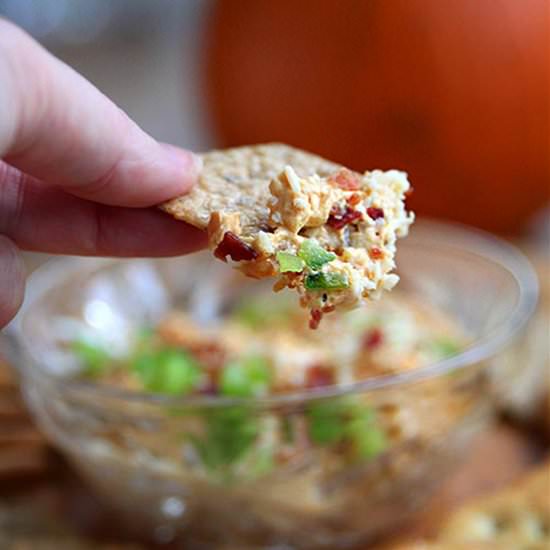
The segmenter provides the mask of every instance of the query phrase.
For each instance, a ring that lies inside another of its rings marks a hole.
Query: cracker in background
[[[510,487],[490,496],[478,499],[451,515],[443,527],[438,538],[438,542],[466,543],[485,542],[493,544],[497,548],[514,550],[522,548],[537,549],[550,548],[550,461],[532,472]]]
[[[459,508],[448,517],[434,540],[415,540],[376,547],[380,550],[548,550],[550,546],[550,460],[521,478],[514,484],[491,495],[478,498]]]
[[[493,544],[489,543],[452,543],[420,542],[414,542],[410,543],[406,543],[398,546],[391,546],[385,550],[504,550],[503,548],[497,547]],[[511,548],[506,550],[512,550]],[[532,550],[538,550],[537,548]]]

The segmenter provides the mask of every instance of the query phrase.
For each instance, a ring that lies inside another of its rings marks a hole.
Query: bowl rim
[[[517,300],[511,314],[487,335],[477,340],[457,355],[405,372],[378,376],[348,383],[253,398],[237,398],[206,395],[170,396],[141,391],[120,389],[88,381],[61,377],[48,372],[41,367],[21,326],[25,315],[32,310],[32,305],[48,291],[56,287],[61,272],[65,277],[87,262],[89,270],[113,264],[135,261],[127,258],[98,258],[66,257],[53,259],[37,269],[29,278],[29,288],[22,307],[16,317],[7,327],[6,331],[16,355],[15,365],[24,375],[39,376],[62,389],[74,393],[152,405],[194,407],[222,407],[246,404],[250,406],[272,408],[278,405],[288,405],[315,400],[367,392],[395,386],[410,384],[437,377],[485,360],[496,354],[516,337],[534,312],[538,298],[538,279],[529,261],[515,246],[483,230],[457,223],[424,219],[412,228],[417,238],[476,254],[497,264],[514,278],[518,288]]]

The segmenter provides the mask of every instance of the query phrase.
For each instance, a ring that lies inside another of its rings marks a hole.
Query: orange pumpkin
[[[507,233],[517,230],[525,219],[548,200],[550,177],[549,0],[329,0],[221,1],[215,5],[209,33],[207,73],[207,90],[215,126],[223,145],[279,140],[323,154],[357,169],[398,167],[408,171],[416,190],[409,204],[422,214],[449,218]]]

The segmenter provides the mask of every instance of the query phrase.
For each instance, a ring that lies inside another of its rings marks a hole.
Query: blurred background
[[[308,149],[359,170],[396,167],[408,171],[416,191],[409,204],[418,214],[453,219],[507,235],[518,235],[544,223],[550,188],[549,2],[545,0],[391,0],[348,0],[339,3],[332,0],[155,0],[0,0],[0,13],[21,25],[61,58],[85,75],[157,138],[201,151],[213,147],[277,140]]]

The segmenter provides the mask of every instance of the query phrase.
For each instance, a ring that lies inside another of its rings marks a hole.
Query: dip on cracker
[[[277,291],[288,287],[299,292],[301,306],[310,309],[310,327],[316,329],[324,313],[355,308],[369,300],[378,298],[383,291],[392,289],[400,278],[394,273],[397,238],[406,236],[415,215],[406,211],[404,201],[411,188],[405,173],[396,170],[384,171],[376,170],[360,174],[317,156],[280,144],[267,144],[211,152],[202,155],[204,166],[198,185],[188,194],[161,205],[162,209],[175,217],[208,232],[209,245],[218,259],[236,261],[243,273],[253,278],[278,277],[273,289]]]

